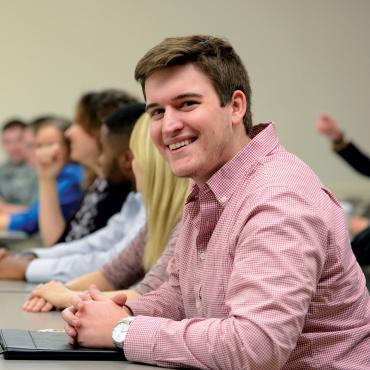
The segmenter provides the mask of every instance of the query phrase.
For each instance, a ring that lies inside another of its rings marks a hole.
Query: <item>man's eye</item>
[[[194,101],[185,101],[181,104],[181,108],[185,108],[184,109],[195,107],[194,106],[199,104],[198,102]]]
[[[150,116],[153,118],[159,118],[163,115],[164,111],[163,109],[155,109],[150,112]]]

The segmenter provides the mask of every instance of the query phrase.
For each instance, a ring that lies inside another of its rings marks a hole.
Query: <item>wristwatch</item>
[[[123,349],[124,342],[128,331],[131,324],[135,319],[136,317],[132,316],[128,316],[121,320],[120,320],[114,328],[112,332],[112,336],[113,344],[119,349]]]

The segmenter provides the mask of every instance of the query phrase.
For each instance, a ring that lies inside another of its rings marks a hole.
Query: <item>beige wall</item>
[[[234,45],[244,60],[252,80],[254,113],[255,121],[276,121],[282,142],[311,165],[323,180],[340,196],[361,192],[370,194],[370,183],[354,173],[330,153],[327,143],[313,132],[314,119],[318,112],[327,111],[337,117],[344,129],[365,149],[369,146],[370,130],[370,109],[369,98],[370,76],[370,23],[368,19],[370,12],[370,0],[246,0],[242,1],[190,0],[183,1],[173,0],[0,0],[0,45],[1,49],[0,70],[0,121],[18,115],[27,119],[40,113],[53,112],[71,115],[78,96],[86,90],[110,87],[123,87],[139,95],[141,91],[133,78],[134,65],[147,49],[167,36],[197,33],[209,33],[227,37]]]

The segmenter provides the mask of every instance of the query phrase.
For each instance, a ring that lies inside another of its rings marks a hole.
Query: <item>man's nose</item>
[[[180,130],[183,128],[183,124],[178,113],[175,109],[169,108],[171,109],[166,109],[163,119],[163,125],[162,129],[164,134],[170,134]]]

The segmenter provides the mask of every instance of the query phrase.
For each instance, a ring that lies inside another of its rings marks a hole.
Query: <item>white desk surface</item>
[[[14,329],[35,330],[49,328],[53,328],[58,329],[63,328],[63,322],[60,316],[60,312],[55,311],[47,313],[32,313],[24,312],[21,307],[29,293],[20,291],[27,286],[22,282],[12,282],[13,291],[7,291],[1,290],[1,283],[0,286],[0,329]],[[124,361],[46,361],[14,360],[4,360],[0,354],[0,370],[80,370],[84,369],[89,370],[101,369],[108,370],[138,370],[163,369],[163,368],[140,364],[136,364]]]

